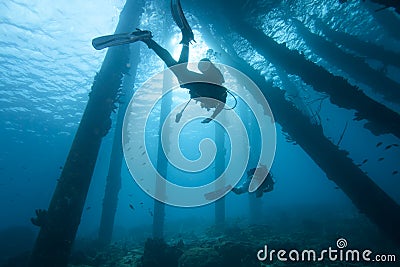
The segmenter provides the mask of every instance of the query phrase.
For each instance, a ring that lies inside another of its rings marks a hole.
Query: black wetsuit
[[[175,67],[171,69],[180,82],[182,88],[187,88],[192,99],[203,97],[212,98],[226,104],[227,90],[222,84],[224,81],[221,73],[215,66],[211,66],[216,69],[214,75],[209,75],[202,73],[198,73],[187,69],[187,65],[189,54],[189,49],[188,45],[184,44],[180,55],[179,61],[176,61],[166,49],[162,47],[152,39],[146,39],[142,41],[151,49],[163,60],[168,67]]]

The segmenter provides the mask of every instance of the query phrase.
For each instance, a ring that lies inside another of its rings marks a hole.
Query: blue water
[[[0,152],[0,262],[10,255],[32,247],[38,228],[30,223],[30,218],[34,216],[34,210],[47,208],[88,100],[88,96],[95,74],[99,70],[106,51],[95,51],[91,45],[92,37],[113,33],[125,1],[110,0],[88,1],[69,0],[43,1],[0,1]],[[272,169],[276,182],[274,191],[262,196],[257,223],[276,225],[284,221],[298,226],[304,218],[324,218],[340,220],[362,216],[346,195],[338,188],[300,147],[289,140],[281,130],[277,124],[277,147]],[[361,167],[390,197],[400,204],[400,174],[394,172],[400,170],[400,147],[384,148],[391,144],[399,144],[399,140],[391,134],[375,136],[363,128],[365,121],[353,121],[354,112],[339,108],[326,99],[319,101],[311,101],[324,96],[304,83],[297,76],[287,75],[298,92],[288,92],[288,96],[299,95],[294,101],[297,107],[309,115],[318,112],[324,133],[333,143],[337,143],[347,122],[348,126],[339,147],[346,150],[357,165],[368,159]],[[294,3],[289,7],[298,19],[303,20],[311,31],[318,33],[309,15],[317,15],[333,29],[346,32],[399,53],[400,41],[390,36],[369,12],[356,1],[340,6],[336,0],[312,1],[305,0]],[[144,242],[145,238],[151,236],[154,200],[140,189],[124,164],[122,168],[122,185],[115,222],[115,240],[126,238]],[[78,233],[78,238],[96,238],[99,224],[116,117],[113,113],[113,128],[103,140]],[[270,12],[257,18],[263,26],[264,32],[280,43],[286,42],[288,48],[303,51],[307,58],[321,65],[333,73],[347,78],[347,74],[314,53],[280,12]],[[165,221],[167,234],[194,232],[198,233],[214,224],[214,205],[210,204],[205,206],[187,209],[167,206]],[[254,51],[246,40],[230,34],[237,53],[277,86],[282,86],[282,81],[277,74],[275,67]],[[201,156],[197,146],[203,138],[214,138],[214,128],[209,125],[203,127],[198,121],[193,121],[196,126],[184,128],[180,140],[183,154],[192,160]],[[228,222],[243,227],[251,223],[248,195],[236,195],[229,193],[226,197],[226,217]],[[145,81],[164,68],[163,63],[142,44],[135,89],[140,87]],[[140,28],[153,30],[153,36],[163,36],[162,29],[157,25],[164,15],[153,5],[147,5]],[[196,61],[205,56],[208,48],[201,35],[201,29],[195,24],[196,43],[193,47],[190,60]],[[211,166],[204,173],[196,174],[190,180],[176,181],[182,185],[197,185],[209,182],[214,174]],[[23,232],[18,228],[28,232],[15,239],[20,243],[15,247],[7,247],[7,241],[1,235],[7,233]],[[258,129],[246,126],[255,138],[249,166],[257,162],[257,143]],[[164,40],[166,46],[176,53],[173,49],[179,42],[178,28],[174,27],[170,40]],[[400,106],[383,101],[379,95],[364,87],[367,94],[399,112]],[[391,66],[387,75],[394,80],[400,82],[400,69]],[[182,89],[175,97],[180,103],[189,98]],[[157,133],[158,122],[155,117],[150,134],[154,137]],[[136,235],[132,232],[135,227],[143,227],[146,231]],[[152,159],[156,154],[156,145],[151,143]],[[177,171],[176,177],[189,174]],[[189,23],[196,23],[195,19],[190,15]],[[377,142],[383,142],[382,146],[376,147]],[[228,155],[231,148],[227,142]]]

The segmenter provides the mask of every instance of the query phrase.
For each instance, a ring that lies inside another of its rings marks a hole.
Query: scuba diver
[[[236,187],[231,190],[235,193],[239,195],[248,192],[249,186],[252,179],[264,179],[264,180],[260,186],[259,186],[255,192],[257,198],[258,198],[262,197],[264,193],[270,192],[274,189],[274,185],[275,183],[273,179],[273,176],[271,172],[268,172],[267,168],[263,165],[260,166],[262,167],[253,168],[248,171],[246,180],[240,187],[236,188]],[[256,171],[257,169],[257,177],[254,176]]]
[[[195,42],[193,33],[183,13],[180,0],[171,0],[171,10],[173,18],[175,22],[181,30],[182,34],[182,39],[180,43],[182,47],[181,53],[178,62],[173,58],[169,52],[152,39],[152,32],[145,30],[137,30],[131,33],[109,35],[100,37],[93,39],[92,44],[95,49],[99,50],[108,47],[131,43],[138,41],[142,41],[160,57],[168,67],[172,67],[171,70],[177,78],[182,88],[189,89],[190,99],[181,111],[176,116],[176,122],[179,122],[183,112],[189,103],[191,99],[193,99],[200,102],[200,106],[208,111],[213,108],[216,108],[210,117],[203,120],[202,123],[209,123],[224,109],[228,90],[222,85],[225,81],[221,71],[207,58],[202,58],[198,64],[198,68],[201,73],[190,71],[187,67],[189,55],[189,46],[192,41]]]

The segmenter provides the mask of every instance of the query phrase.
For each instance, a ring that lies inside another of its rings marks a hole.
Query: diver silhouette
[[[252,179],[254,179],[259,180],[264,179],[255,192],[257,198],[258,198],[262,197],[264,193],[270,192],[274,189],[274,185],[275,183],[273,179],[273,176],[271,172],[268,172],[267,168],[265,166],[261,165],[260,167],[250,169],[247,173],[247,177],[246,179],[240,187],[236,188],[236,187],[232,189],[232,192],[239,195],[248,192],[249,187]],[[257,169],[257,178],[255,175]]]
[[[209,123],[224,109],[228,90],[222,85],[225,81],[221,72],[208,58],[204,58],[199,61],[198,66],[200,73],[189,70],[187,67],[189,55],[189,46],[194,39],[194,35],[185,17],[179,0],[171,0],[171,11],[174,21],[181,30],[182,35],[182,39],[180,43],[182,48],[178,62],[176,61],[168,51],[152,39],[152,32],[138,29],[132,33],[118,34],[103,36],[93,39],[92,44],[95,49],[99,50],[108,47],[131,43],[138,41],[142,41],[160,57],[168,67],[174,67],[170,69],[177,78],[182,88],[189,89],[190,98],[200,102],[200,106],[208,111],[213,108],[215,109],[210,117],[203,120],[202,123]],[[183,112],[186,108],[190,100],[176,116],[176,122],[179,122]]]

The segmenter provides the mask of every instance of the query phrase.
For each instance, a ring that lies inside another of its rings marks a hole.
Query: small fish
[[[138,203],[141,205],[143,205],[143,202]]]
[[[384,157],[381,157],[377,160],[379,161],[383,161],[384,159]]]
[[[128,194],[129,197],[132,197],[134,195],[132,194]]]
[[[378,142],[376,145],[376,147],[378,147],[382,145],[384,143],[382,142]]]
[[[59,169],[62,170],[63,168],[63,166],[60,166]]]
[[[129,204],[129,207],[133,210],[134,210],[134,206],[131,204]]]
[[[145,151],[141,154],[142,156],[146,154],[146,151]]]
[[[86,210],[90,210],[91,208],[89,205],[86,209]]]
[[[337,186],[335,186],[334,189],[339,190],[337,189],[341,189]]]
[[[392,175],[394,175],[398,174],[398,171],[396,170],[392,172]]]
[[[143,163],[142,166],[146,165],[146,163]]]
[[[398,144],[392,144],[392,146],[396,147],[400,147],[399,146]]]
[[[152,211],[150,210],[149,209],[149,213],[152,218],[154,215]]]
[[[367,161],[368,163],[368,159],[367,159],[363,160],[364,161],[360,164],[365,164]]]
[[[385,150],[389,149],[394,145],[389,145],[385,147]]]
[[[142,144],[139,148],[139,149],[143,148]]]
[[[360,167],[362,166],[362,164],[358,164],[355,166]]]

